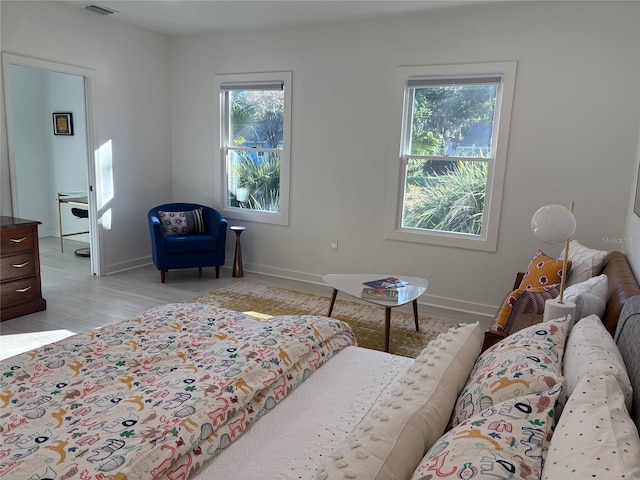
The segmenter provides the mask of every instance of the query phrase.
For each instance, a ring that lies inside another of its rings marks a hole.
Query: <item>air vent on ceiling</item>
[[[114,13],[117,13],[117,10],[114,10],[100,5],[94,4],[90,4],[85,6],[85,10],[86,9],[92,12],[97,13],[101,15],[110,15]]]

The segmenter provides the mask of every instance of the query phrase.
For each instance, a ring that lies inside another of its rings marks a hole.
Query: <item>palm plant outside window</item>
[[[482,227],[488,163],[492,155],[492,134],[494,130],[495,108],[500,76],[490,78],[466,79],[410,79],[408,83],[409,108],[407,121],[410,127],[404,159],[406,163],[406,177],[402,218],[402,227],[480,235]]]
[[[426,67],[399,67],[399,81],[403,82],[402,121],[400,136],[400,164],[397,187],[398,191],[394,222],[388,238],[495,251],[506,158],[506,151],[515,77],[515,62],[490,64],[454,65]]]
[[[288,205],[289,137],[288,132],[289,114],[287,82],[274,77],[290,78],[284,75],[250,74],[235,76],[220,76],[221,122],[221,149],[224,162],[224,208],[233,210],[232,217],[283,224],[287,223]]]

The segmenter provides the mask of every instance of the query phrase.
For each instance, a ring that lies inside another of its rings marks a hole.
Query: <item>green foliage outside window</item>
[[[276,153],[269,153],[265,154],[264,159],[257,161],[251,155],[239,153],[241,160],[232,164],[233,169],[232,173],[237,179],[238,185],[248,189],[249,193],[248,198],[246,202],[239,202],[235,194],[231,194],[231,206],[236,207],[267,211],[278,211],[280,196],[280,156]]]
[[[425,175],[423,165],[414,165],[407,178],[403,211],[403,228],[414,228],[479,235],[481,231],[487,176],[487,163],[479,161],[459,161],[453,163],[443,174],[431,173]],[[431,162],[410,162],[420,164],[426,164]]]

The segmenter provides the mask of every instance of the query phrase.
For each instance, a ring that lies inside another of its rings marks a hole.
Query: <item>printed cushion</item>
[[[484,410],[503,401],[532,393],[540,393],[562,382],[562,358],[570,315],[527,327],[510,336],[483,352],[475,364],[466,385],[457,399],[451,421],[451,426],[455,426]]]
[[[612,375],[618,382],[623,393],[627,409],[631,410],[633,392],[631,382],[623,359],[615,342],[597,315],[591,315],[581,320],[573,326],[568,337],[563,363],[564,383],[563,391],[559,398],[560,407],[565,404],[582,378],[588,375]]]
[[[169,236],[174,235],[184,235],[201,234],[205,233],[202,207],[194,210],[182,212],[183,211],[171,212],[158,211],[158,217],[162,226],[164,234]]]
[[[625,397],[616,378],[610,375],[584,376],[576,387],[559,419],[549,447],[541,478],[545,480],[570,479],[625,479],[640,478],[640,438],[625,406]]]
[[[537,250],[529,265],[519,286],[520,289],[536,289],[559,283],[561,282],[563,263],[561,260],[557,260],[546,255],[541,250]],[[568,268],[570,267],[569,263]]]
[[[572,266],[567,276],[566,283],[570,286],[584,281],[600,273],[608,252],[603,250],[596,250],[584,246],[575,240],[571,240],[569,246],[568,259],[572,262]]]
[[[560,290],[560,284],[556,284],[550,286],[533,289],[517,289],[509,294],[498,314],[493,328],[498,331],[509,330],[509,324],[522,314],[544,314],[545,300],[556,298]]]
[[[554,419],[553,406],[561,386],[557,386],[540,394],[533,394],[508,400],[475,415],[448,432],[432,447],[416,469],[410,480],[426,480],[446,478],[457,479],[485,478],[538,480],[542,472],[544,459],[552,434]],[[555,478],[579,478],[567,476]]]
[[[351,478],[365,480],[403,480],[408,479],[428,449],[445,431],[452,409],[453,401],[461,390],[481,349],[483,333],[478,322],[450,330],[431,341],[405,373],[381,395],[371,409],[349,435],[344,444],[337,448],[330,461],[320,468],[315,478],[319,480]]]
[[[608,279],[607,275],[603,274],[587,279],[586,281],[575,284],[566,288],[564,292],[564,300],[575,303],[576,305],[575,322],[584,317],[595,315],[601,318],[605,310],[608,292]]]

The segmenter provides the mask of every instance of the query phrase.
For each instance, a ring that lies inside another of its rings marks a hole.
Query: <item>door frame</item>
[[[101,242],[101,232],[98,228],[98,219],[96,206],[97,190],[95,163],[90,152],[96,152],[95,145],[97,145],[93,123],[94,114],[93,89],[95,71],[91,69],[2,52],[2,57],[6,120],[12,203],[12,209],[14,216],[17,209],[17,190],[15,156],[13,141],[12,103],[9,69],[11,65],[29,67],[83,77],[84,84],[84,99],[86,126],[86,139],[87,185],[89,220],[89,231],[91,255],[91,274],[100,276],[103,264],[100,246]]]

